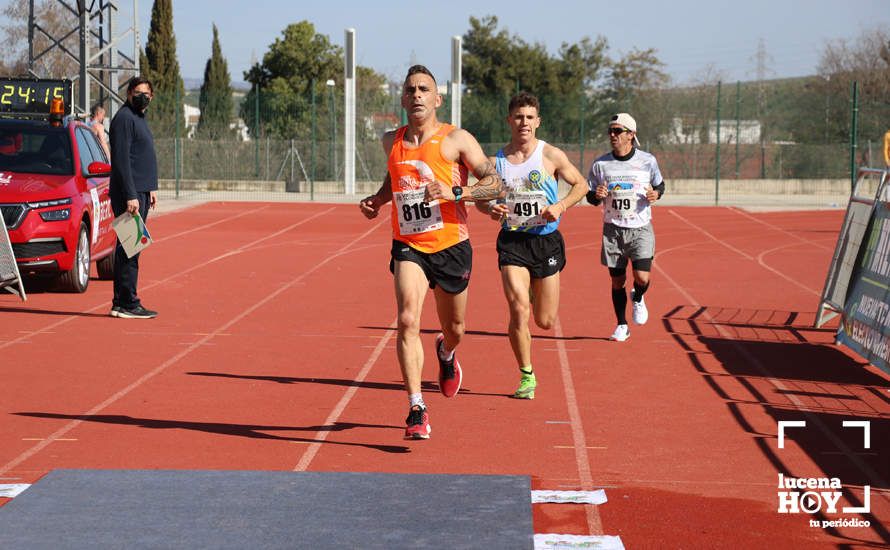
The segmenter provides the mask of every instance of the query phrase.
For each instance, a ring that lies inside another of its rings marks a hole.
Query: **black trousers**
[[[118,240],[115,251],[114,264],[114,288],[113,305],[126,309],[132,309],[142,304],[137,295],[137,288],[140,253],[135,254],[132,258],[128,258],[122,246]],[[150,192],[137,192],[137,198],[139,202],[139,211],[143,220],[147,220],[150,203]],[[115,218],[127,211],[126,201],[112,200],[112,207]]]

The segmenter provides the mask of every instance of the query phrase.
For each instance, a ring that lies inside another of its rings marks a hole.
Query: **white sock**
[[[410,405],[409,406],[413,408],[416,405],[422,408],[426,408],[423,398],[421,393],[414,394],[409,394],[409,401]]]

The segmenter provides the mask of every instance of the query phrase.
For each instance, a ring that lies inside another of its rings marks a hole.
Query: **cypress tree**
[[[216,139],[231,135],[229,123],[233,110],[232,90],[230,84],[230,75],[228,71],[227,63],[221,52],[217,27],[214,23],[213,30],[212,53],[205,66],[204,79],[200,91],[199,105],[201,112],[197,130],[201,136],[211,139]]]
[[[148,112],[148,117],[151,122],[153,131],[157,137],[173,137],[178,133],[183,137],[185,128],[183,108],[184,86],[176,53],[176,42],[173,30],[172,0],[155,0],[152,9],[151,19],[145,52],[147,64],[141,67],[143,75],[153,82],[154,98]]]

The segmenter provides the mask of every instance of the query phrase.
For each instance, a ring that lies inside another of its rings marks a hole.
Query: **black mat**
[[[265,548],[312,549],[419,548],[428,549],[485,548],[521,549],[534,547],[529,478],[518,476],[423,475],[301,472],[110,470],[54,470],[0,509],[0,548],[54,549],[113,548]]]

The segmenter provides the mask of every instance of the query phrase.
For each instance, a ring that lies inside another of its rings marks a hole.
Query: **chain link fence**
[[[610,150],[605,131],[614,112],[629,112],[636,118],[641,148],[656,155],[668,185],[668,193],[690,204],[734,201],[771,203],[788,197],[808,206],[843,206],[850,191],[851,177],[858,166],[882,165],[882,139],[890,124],[890,101],[868,89],[853,90],[853,84],[813,77],[763,83],[712,84],[674,89],[642,91],[619,98],[590,93],[540,98],[542,123],[537,136],[563,149],[585,176],[592,160]],[[305,95],[250,91],[236,96],[227,134],[208,138],[196,109],[187,107],[181,120],[171,124],[159,120],[155,134],[162,188],[169,195],[211,199],[268,200],[355,200],[344,196],[343,91],[330,81],[312,85]],[[385,174],[386,157],[379,143],[380,135],[405,123],[397,84],[358,90],[356,106],[355,193],[362,196],[377,189]],[[510,137],[506,120],[509,97],[465,94],[462,99],[462,126],[475,135],[487,154],[493,155]],[[445,94],[437,116],[446,123],[451,119],[451,97]]]

